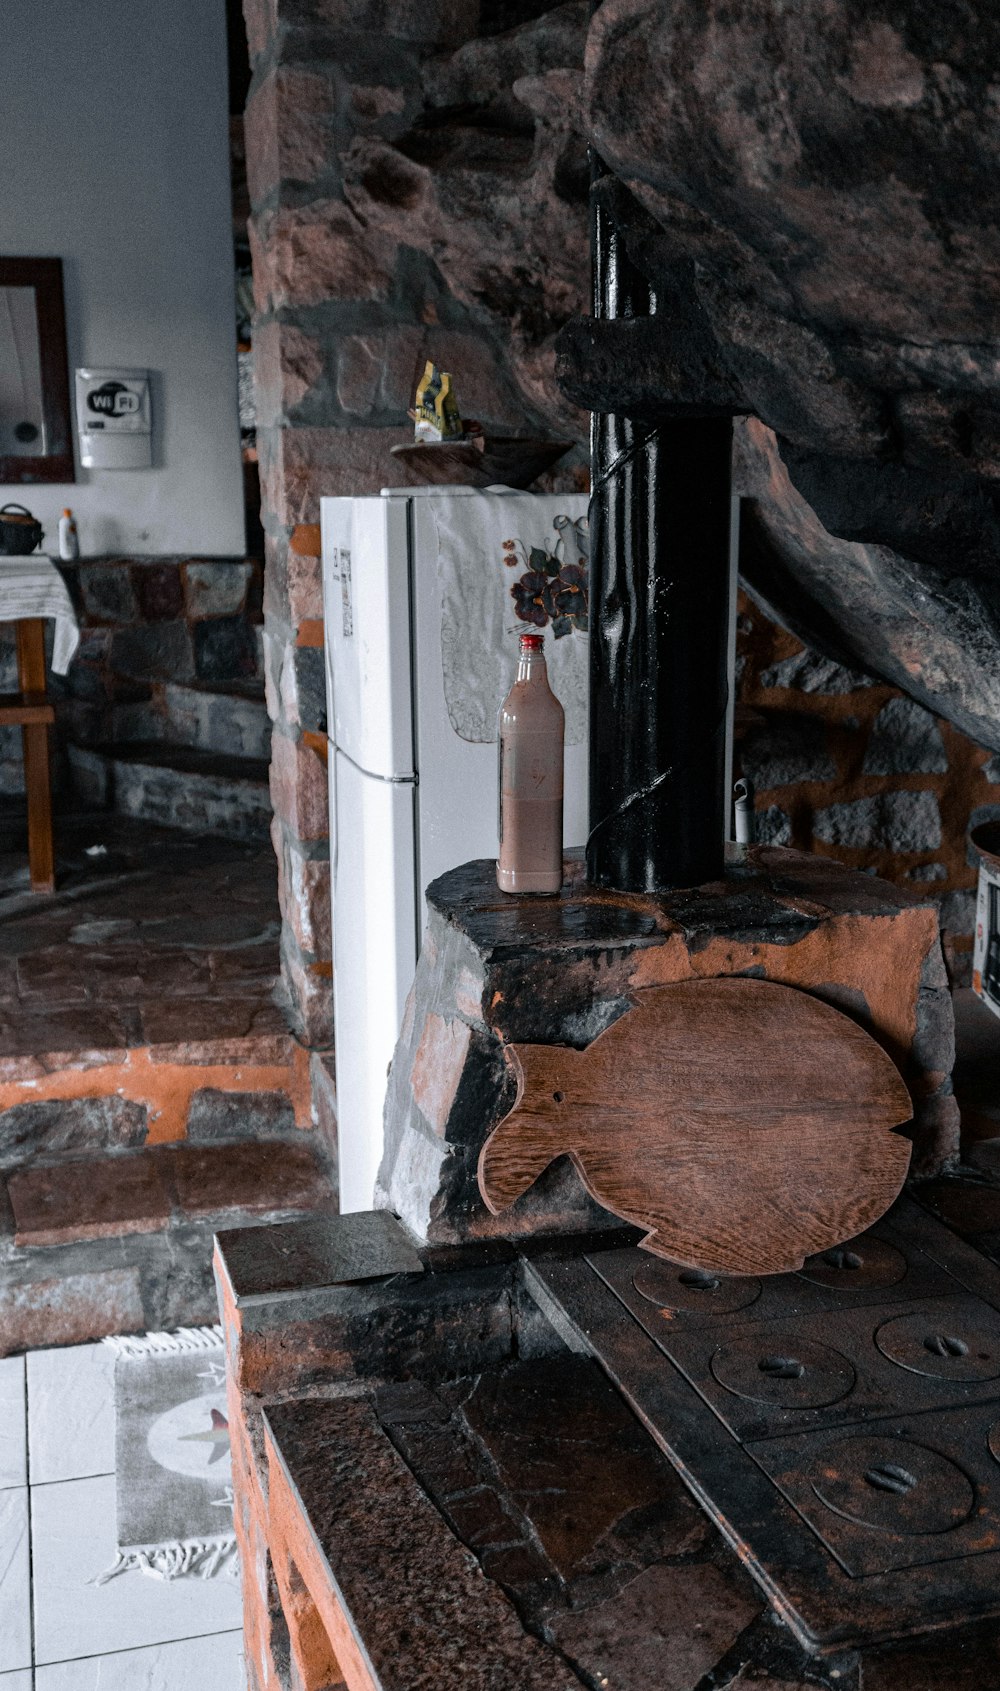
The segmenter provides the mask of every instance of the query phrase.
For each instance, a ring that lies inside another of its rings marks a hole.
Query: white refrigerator
[[[505,533],[535,535],[551,527],[570,539],[585,534],[587,497],[449,488],[386,490],[378,496],[321,499],[333,888],[334,1005],[341,1204],[343,1212],[370,1209],[382,1151],[382,1119],[387,1073],[415,969],[424,919],[424,889],[446,870],[472,858],[495,857],[497,846],[497,756],[491,724],[516,663],[518,625],[510,588],[530,565],[530,547],[507,537],[505,553],[482,557],[484,524],[502,508]],[[575,629],[568,639],[545,638],[551,678],[568,711],[564,836],[567,847],[585,843],[587,824],[586,702],[588,641]],[[479,619],[502,632],[506,676],[494,685],[497,657],[476,658]],[[466,528],[470,536],[467,559],[455,540]],[[483,696],[463,700],[463,660],[469,693]]]

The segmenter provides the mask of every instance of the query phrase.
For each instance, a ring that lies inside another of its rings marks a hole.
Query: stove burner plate
[[[811,1259],[800,1273],[760,1281],[726,1280],[701,1285],[635,1249],[596,1252],[589,1258],[538,1258],[525,1264],[526,1282],[565,1339],[597,1358],[806,1648],[822,1652],[866,1645],[1000,1613],[1000,1269],[907,1198],[878,1227],[844,1250]]]
[[[711,1316],[726,1315],[747,1307],[761,1296],[762,1282],[757,1278],[723,1277],[702,1271],[679,1268],[662,1260],[648,1259],[640,1263],[632,1276],[632,1286],[645,1300],[660,1307],[664,1312],[682,1310]]]
[[[868,1234],[864,1241],[855,1241],[850,1245],[840,1246],[808,1259],[800,1273],[802,1278],[813,1284],[852,1294],[860,1290],[883,1289],[898,1284],[907,1274],[907,1261],[903,1253],[885,1240]]]
[[[698,1334],[690,1327],[664,1325],[656,1335],[657,1344],[682,1371],[739,1439],[754,1439],[812,1427],[847,1425],[894,1412],[904,1413],[999,1397],[1000,1360],[993,1364],[1000,1344],[1000,1316],[983,1301],[966,1295],[956,1286],[952,1296],[918,1300],[912,1304],[861,1304],[818,1313],[800,1314],[734,1332],[738,1317]],[[770,1377],[760,1364],[773,1357],[803,1363],[798,1379]],[[943,1345],[941,1355],[924,1348],[925,1340]]]
[[[929,1322],[924,1313],[899,1315],[883,1323],[875,1333],[875,1342],[882,1354],[901,1367],[921,1376],[963,1382],[993,1381],[1000,1377],[1000,1315],[988,1310],[969,1324],[953,1318],[950,1311],[944,1321]]]
[[[751,1444],[748,1450],[840,1562],[847,1574],[856,1579],[920,1566],[930,1568],[949,1560],[965,1566],[973,1590],[983,1556],[996,1558],[1000,1544],[1000,1471],[992,1454],[989,1435],[998,1415],[996,1403],[971,1410],[952,1411],[875,1424],[860,1435],[815,1435]]]
[[[855,1370],[846,1358],[823,1344],[806,1340],[775,1351],[765,1343],[766,1335],[762,1333],[719,1346],[711,1357],[710,1366],[714,1378],[728,1391],[752,1402],[798,1409],[823,1407],[837,1402],[853,1389],[856,1379]]]
[[[903,1537],[933,1536],[952,1531],[968,1519],[976,1502],[975,1488],[959,1467],[937,1451],[902,1438],[869,1437],[842,1438],[822,1447],[807,1475],[817,1500],[830,1511],[861,1527]]]

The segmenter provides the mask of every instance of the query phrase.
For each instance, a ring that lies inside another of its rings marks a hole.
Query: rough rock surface
[[[1000,18],[987,0],[943,7],[931,1],[782,5],[779,0],[683,0],[604,0],[589,31],[585,118],[602,155],[667,231],[661,250],[675,284],[685,276],[718,339],[732,352],[751,409],[779,431],[795,474],[826,525],[851,538],[883,542],[934,565],[993,561],[997,539],[996,360],[1000,339],[999,236],[992,210],[1000,139],[994,68],[1000,59]]]
[[[933,851],[941,846],[941,822],[936,796],[929,791],[881,794],[831,806],[816,815],[815,828],[817,838],[832,845],[864,845],[883,846],[895,853]]]
[[[827,531],[792,481],[774,433],[754,418],[737,427],[737,483],[743,498],[740,543],[740,572],[756,596],[786,626],[830,658],[863,669],[899,687],[983,745],[1000,750],[1000,621],[990,602],[986,584],[956,572],[945,582],[929,579],[917,564],[884,546],[839,539]]]
[[[948,769],[948,759],[940,731],[934,717],[911,700],[901,698],[890,701],[879,714],[874,724],[863,766],[864,772],[869,774],[942,773]]]
[[[349,207],[363,229],[430,256],[446,276],[453,296],[465,307],[483,313],[510,339],[509,375],[520,394],[508,414],[512,421],[526,405],[568,439],[587,440],[588,420],[580,411],[571,415],[554,379],[553,333],[587,298],[589,269],[586,216],[589,174],[578,109],[587,8],[583,0],[569,0],[496,35],[484,35],[423,60],[421,97],[392,128],[357,136],[344,160],[344,191]],[[475,369],[463,373],[462,360],[474,357],[473,347],[455,349],[455,379],[463,406],[473,412]],[[499,371],[493,371],[487,401],[496,411]]]
[[[774,431],[782,462],[771,464],[773,485],[759,491],[748,576],[805,638],[900,685],[991,745],[999,744],[1000,506],[1000,297],[994,189],[1000,141],[1000,15],[988,0],[941,6],[930,0],[785,4],[778,0],[603,0],[589,29],[583,108],[586,129],[614,174],[643,209],[628,239],[631,254],[654,280],[669,328],[653,382],[663,401],[731,399]],[[617,378],[641,382],[625,355]],[[570,380],[568,390],[578,404],[594,397]]]

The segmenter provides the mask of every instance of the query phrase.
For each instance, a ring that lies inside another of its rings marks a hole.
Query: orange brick
[[[322,648],[324,643],[324,624],[322,620],[306,620],[299,623],[296,636],[297,647]]]
[[[318,754],[325,764],[328,760],[328,741],[326,736],[310,731],[306,731],[301,735],[302,743]]]
[[[321,532],[319,524],[298,524],[293,530],[289,542],[291,550],[301,555],[316,557],[321,557]]]

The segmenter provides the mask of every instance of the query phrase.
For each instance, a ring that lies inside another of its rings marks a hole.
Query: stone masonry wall
[[[585,485],[587,421],[581,414],[567,436],[567,406],[554,387],[554,334],[587,293],[586,156],[571,127],[587,12],[582,0],[559,6],[521,0],[244,0],[253,79],[244,119],[256,312],[253,341],[266,565],[264,607],[268,704],[273,723],[272,787],[283,912],[283,971],[302,1037],[313,1046],[329,1043],[331,955],[325,742],[310,678],[322,646],[319,495],[372,493],[400,479],[388,449],[412,436],[407,414],[418,370],[429,356],[453,373],[461,409],[495,431],[575,438],[578,446],[547,484],[561,489]]]
[[[81,642],[66,677],[49,676],[49,688],[55,702],[59,747],[179,738],[186,726],[178,718],[194,709],[212,711],[214,687],[231,717],[234,706],[222,696],[232,683],[252,695],[261,678],[261,564],[255,560],[102,557],[60,564],[81,624]],[[20,729],[0,727],[0,795],[24,792]],[[16,655],[13,625],[0,623],[0,691],[16,689]],[[266,756],[266,747],[232,744],[233,752]],[[67,790],[63,770],[57,778],[57,801]],[[252,735],[252,698],[247,698],[247,736]],[[46,636],[50,654],[53,625],[46,623]]]
[[[740,595],[737,671],[740,706],[735,769],[752,779],[757,795],[757,838],[764,843],[792,846],[830,856],[899,884],[931,889],[939,896],[945,954],[953,985],[970,985],[977,871],[967,845],[968,826],[1000,815],[1000,759],[893,687],[830,661],[781,628],[748,596]]]
[[[264,605],[268,702],[273,725],[272,791],[283,906],[283,969],[303,1037],[314,1046],[329,1042],[331,955],[325,754],[316,677],[322,640],[318,505],[321,493],[365,493],[398,480],[388,448],[410,436],[406,412],[417,371],[428,356],[453,372],[461,409],[497,431],[547,432],[578,443],[557,472],[559,487],[585,485],[587,420],[556,389],[554,337],[567,318],[586,308],[588,261],[586,230],[587,165],[578,100],[587,9],[582,0],[349,0],[243,0],[254,77],[244,118],[256,311],[253,344],[266,554]],[[753,610],[740,641],[744,702],[760,716],[745,743],[746,768],[758,784],[764,833],[903,881],[924,881],[940,889],[950,961],[957,980],[966,972],[975,874],[963,841],[970,816],[1000,799],[988,754],[888,686],[851,678],[815,657],[777,674],[803,648]]]

